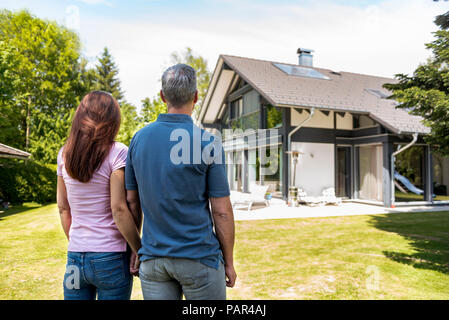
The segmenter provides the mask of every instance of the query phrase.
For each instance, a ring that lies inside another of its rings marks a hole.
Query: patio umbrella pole
[[[313,116],[315,111],[315,107],[312,107],[309,116],[294,129],[288,134],[288,142],[287,140],[288,145],[288,149],[287,154],[288,154],[289,162],[288,160],[290,167],[292,164],[292,153],[293,153],[291,145],[291,139],[292,135],[296,132],[302,127],[303,127],[305,123],[309,121]],[[296,188],[295,184],[295,176],[294,178],[293,180],[291,177],[291,175],[288,175],[289,179],[288,184],[289,185],[288,192],[288,203],[294,205],[292,206],[297,205],[291,203],[292,199],[291,190],[292,192],[294,188]],[[294,185],[291,185],[292,179],[293,181],[294,179]],[[294,171],[296,177],[296,168],[295,166]],[[296,194],[297,194],[297,190],[296,190]]]

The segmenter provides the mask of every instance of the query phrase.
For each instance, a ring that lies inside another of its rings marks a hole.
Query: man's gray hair
[[[178,64],[168,68],[162,75],[162,91],[165,98],[170,105],[176,108],[181,107],[186,104],[194,100],[195,94],[197,90],[196,79],[196,74],[195,70],[191,67],[185,64]]]

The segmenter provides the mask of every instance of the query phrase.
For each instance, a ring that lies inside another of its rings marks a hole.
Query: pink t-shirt
[[[119,231],[113,219],[110,204],[110,177],[112,172],[121,168],[125,167],[128,148],[123,143],[115,142],[110,152],[100,167],[93,175],[92,179],[88,183],[83,183],[70,177],[67,173],[63,160],[62,153],[62,147],[59,152],[57,160],[57,175],[63,177],[65,183],[69,205],[71,210],[72,222],[69,235],[69,239],[68,251],[79,252],[125,252],[127,247],[126,241]]]

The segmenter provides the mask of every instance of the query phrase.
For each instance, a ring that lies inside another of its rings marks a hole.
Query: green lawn
[[[228,298],[233,299],[449,299],[449,212],[433,213],[410,213],[383,215],[255,221],[236,221],[236,267],[239,278],[235,288],[228,290]],[[56,204],[40,207],[30,206],[9,210],[0,215],[0,299],[62,299],[62,279],[65,266],[66,240],[60,227]],[[133,299],[142,299],[139,283],[136,277]]]

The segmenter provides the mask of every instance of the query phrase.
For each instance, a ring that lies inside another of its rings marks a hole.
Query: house
[[[23,159],[28,159],[31,155],[30,153],[11,147],[0,143],[0,157],[6,158]]]
[[[290,186],[301,188],[310,196],[319,195],[324,188],[334,187],[337,195],[345,199],[382,205],[388,207],[402,203],[435,203],[448,200],[449,160],[433,155],[431,146],[425,143],[423,137],[430,132],[420,117],[411,115],[405,110],[396,108],[397,102],[387,98],[391,93],[382,87],[384,83],[393,83],[395,79],[347,72],[338,72],[313,66],[313,50],[299,48],[297,52],[299,59],[298,65],[226,55],[220,55],[211,79],[209,87],[199,113],[199,123],[209,130],[222,132],[226,129],[242,129],[228,139],[224,140],[229,182],[232,190],[248,192],[252,184],[269,184],[271,193],[286,200]],[[261,147],[277,145],[278,171],[270,175],[261,174]],[[245,132],[249,129],[270,129],[275,139],[256,137],[256,147],[245,139]],[[236,143],[235,136],[243,137],[244,143]]]

